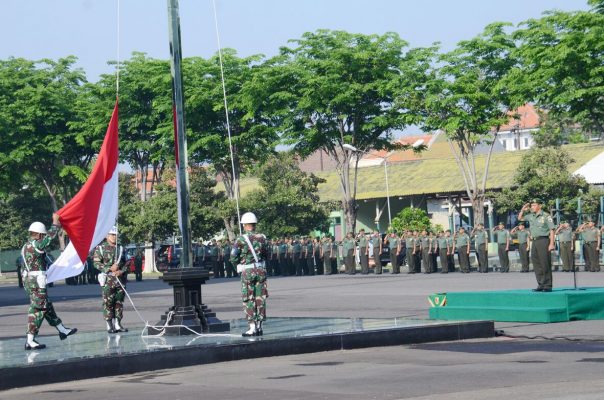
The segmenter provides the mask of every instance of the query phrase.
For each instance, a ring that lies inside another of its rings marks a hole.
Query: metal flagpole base
[[[166,271],[161,278],[173,287],[174,297],[174,306],[170,307],[154,327],[148,327],[148,333],[152,335],[161,333],[165,329],[165,335],[186,335],[204,332],[224,332],[230,330],[230,323],[219,320],[211,310],[202,304],[201,287],[209,278],[209,271],[197,268],[180,268]]]

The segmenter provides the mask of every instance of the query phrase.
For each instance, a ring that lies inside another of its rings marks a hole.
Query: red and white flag
[[[100,151],[93,169],[87,181],[78,193],[58,212],[62,226],[69,237],[70,243],[48,270],[47,275],[48,283],[78,275],[83,271],[84,265],[89,254],[106,236],[115,223],[118,215],[118,102],[116,101],[110,122]]]

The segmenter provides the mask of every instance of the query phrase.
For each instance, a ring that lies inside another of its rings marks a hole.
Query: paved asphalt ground
[[[391,347],[297,355],[231,362],[18,389],[0,392],[0,399],[171,399],[369,399],[604,399],[604,321],[580,321],[571,323],[541,324],[500,323],[495,326],[511,336],[543,336],[548,338],[563,337],[556,340],[498,337],[491,339]],[[404,317],[428,318],[427,295],[437,292],[474,290],[529,289],[535,287],[534,274],[510,273],[427,275],[422,274],[293,277],[269,279],[268,316],[381,317]],[[84,332],[104,329],[100,307],[100,289],[98,285],[70,286],[59,284],[49,290],[56,309],[67,326],[75,326]],[[4,277],[0,282],[0,339],[23,336],[27,303],[24,292],[15,286],[14,279]],[[145,319],[156,322],[171,302],[172,292],[161,280],[148,279],[142,282],[131,282],[128,287],[137,307]],[[203,300],[224,320],[242,318],[238,279],[216,279],[203,286]],[[604,287],[604,273],[577,273],[579,285]],[[554,286],[573,286],[572,274],[555,272]],[[125,323],[131,328],[143,327],[131,307],[127,304]],[[44,323],[40,335],[55,335],[55,330]]]

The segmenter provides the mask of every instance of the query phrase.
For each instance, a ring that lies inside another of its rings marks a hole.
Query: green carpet
[[[445,306],[430,307],[430,318],[441,320],[491,320],[503,322],[540,322],[544,323],[573,321],[574,320],[593,320],[604,319],[604,288],[593,287],[576,290],[569,288],[556,288],[551,293],[534,292],[530,290],[487,291],[477,292],[457,292],[441,293],[429,296],[434,304],[436,298],[441,305],[443,296],[446,296]]]

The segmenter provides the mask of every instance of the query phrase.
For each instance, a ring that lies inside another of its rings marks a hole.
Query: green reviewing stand
[[[457,292],[441,293],[430,296],[430,301],[433,306],[429,311],[430,318],[438,320],[491,320],[501,322],[536,322],[540,323],[563,322],[578,320],[595,320],[604,319],[604,288],[593,287],[575,289],[571,288],[555,288],[551,293],[534,292],[530,290],[517,290],[470,292]]]

